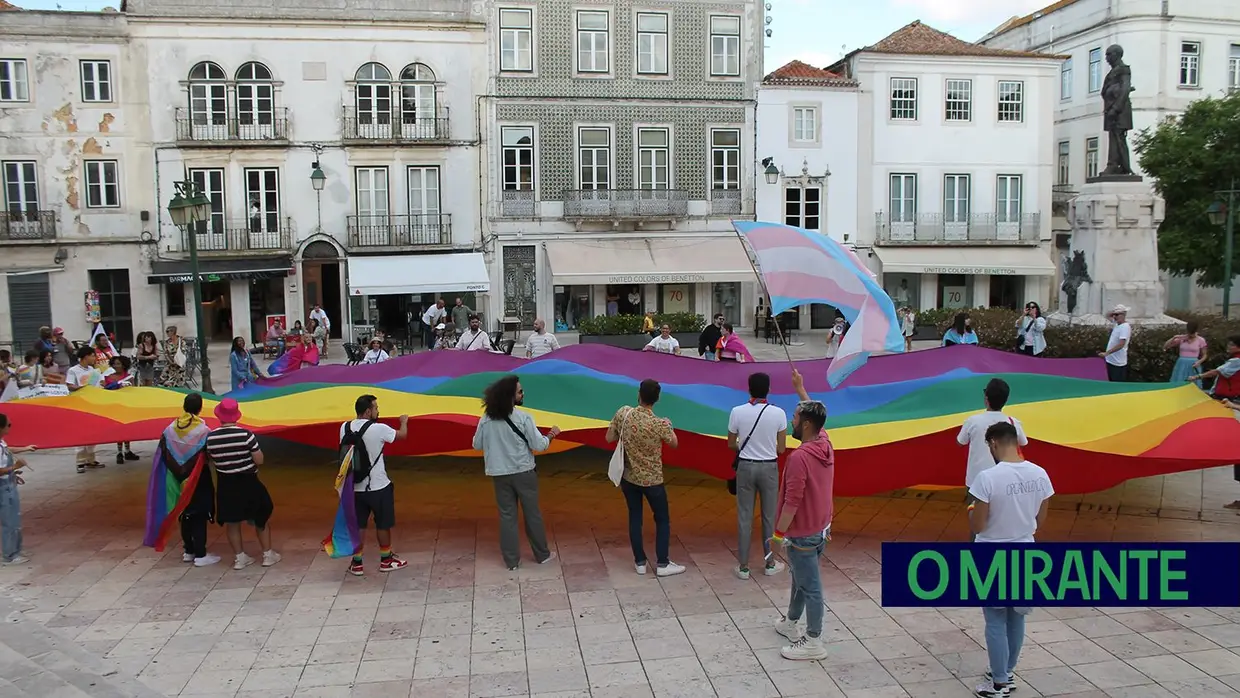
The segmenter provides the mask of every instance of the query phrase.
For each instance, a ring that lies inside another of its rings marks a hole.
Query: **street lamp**
[[[207,337],[203,321],[201,280],[199,270],[196,238],[198,226],[205,225],[211,214],[212,205],[210,200],[195,182],[188,180],[175,182],[176,193],[168,205],[168,212],[174,224],[183,231],[186,237],[190,256],[190,269],[194,300],[195,316],[203,391],[214,395],[211,379],[207,347]]]
[[[316,161],[313,166],[313,170],[310,177],[314,191],[322,191],[324,188],[326,176]]]
[[[321,207],[321,193],[324,188],[326,180],[326,176],[320,166],[317,155],[322,150],[322,146],[315,146],[316,150],[316,159],[312,164],[312,171],[310,178],[313,190],[316,192],[316,204],[318,216],[318,224],[316,229],[316,233],[321,233],[322,229],[321,220],[322,220]]]
[[[765,167],[764,172],[765,178],[767,183],[773,185],[777,183],[780,175],[780,171],[773,162],[773,158],[767,157],[761,162]]]
[[[1236,189],[1236,184],[1233,178],[1230,190],[1217,191],[1216,196],[1220,197],[1207,208],[1206,213],[1210,222],[1215,225],[1225,225],[1225,229],[1223,281],[1223,318],[1229,318],[1231,289],[1233,281],[1232,261],[1234,254],[1235,200],[1240,191]]]

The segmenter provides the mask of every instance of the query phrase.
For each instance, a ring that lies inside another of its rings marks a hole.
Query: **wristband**
[[[973,512],[975,508],[975,504],[969,504],[967,508],[968,513],[969,512]]]
[[[782,542],[785,538],[785,534],[781,531],[775,531],[774,535],[772,536],[772,540],[779,542]]]

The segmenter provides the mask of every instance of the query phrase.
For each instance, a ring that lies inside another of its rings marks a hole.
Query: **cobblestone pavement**
[[[411,562],[405,570],[379,575],[371,558],[366,577],[347,576],[344,563],[316,551],[334,512],[331,454],[270,442],[263,477],[277,501],[272,531],[285,559],[271,569],[185,566],[176,545],[163,555],[140,546],[147,467],[143,462],[77,475],[69,452],[36,455],[23,488],[24,530],[32,562],[0,569],[0,599],[24,609],[9,618],[40,624],[168,696],[281,696],[618,698],[716,696],[720,698],[966,696],[986,667],[981,615],[976,609],[883,609],[878,605],[882,540],[963,540],[966,530],[960,491],[900,491],[887,496],[841,500],[823,567],[828,612],[824,633],[830,656],[822,662],[798,663],[781,659],[773,624],[788,596],[787,574],[741,581],[734,576],[735,506],[722,484],[687,471],[670,471],[669,488],[673,519],[672,559],[689,567],[682,576],[661,579],[633,574],[622,498],[607,480],[601,454],[566,454],[540,460],[541,497],[556,561],[508,572],[500,561],[492,489],[476,459],[394,460],[390,467],[397,489],[396,551]],[[1020,696],[1140,698],[1233,695],[1240,691],[1240,609],[1085,609],[1035,610],[1019,666]],[[1240,518],[1220,506],[1236,494],[1228,468],[1134,481],[1114,490],[1086,497],[1056,497],[1043,540],[1237,540]],[[0,695],[56,695],[57,679],[17,661],[0,636]],[[212,527],[210,549],[231,560],[221,528]],[[85,695],[135,695],[93,687]]]

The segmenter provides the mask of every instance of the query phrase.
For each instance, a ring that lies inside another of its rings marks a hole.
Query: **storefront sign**
[[[607,277],[607,283],[616,285],[631,284],[666,284],[701,283],[706,281],[705,276],[700,274],[636,274],[634,275],[620,275]]]
[[[946,308],[962,308],[966,306],[966,287],[962,286],[952,286],[950,287],[943,287],[942,292],[941,307]]]
[[[982,267],[924,267],[921,273],[930,274],[941,274],[982,275],[1001,276],[1018,275],[1017,269],[1011,268],[998,268]]]
[[[200,282],[206,283],[235,280],[263,280],[288,276],[288,272],[284,270],[278,271],[241,271],[217,273],[199,273]],[[159,283],[176,284],[193,283],[193,274],[186,273],[166,276],[151,277],[151,281]]]
[[[686,313],[690,312],[689,300],[689,289],[688,285],[682,284],[665,284],[662,288],[662,301],[663,313]]]

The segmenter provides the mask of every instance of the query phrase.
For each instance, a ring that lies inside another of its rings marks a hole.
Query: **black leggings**
[[[205,557],[206,553],[208,521],[206,516],[199,514],[189,514],[181,516],[181,532],[185,553],[190,554],[197,558]]]

